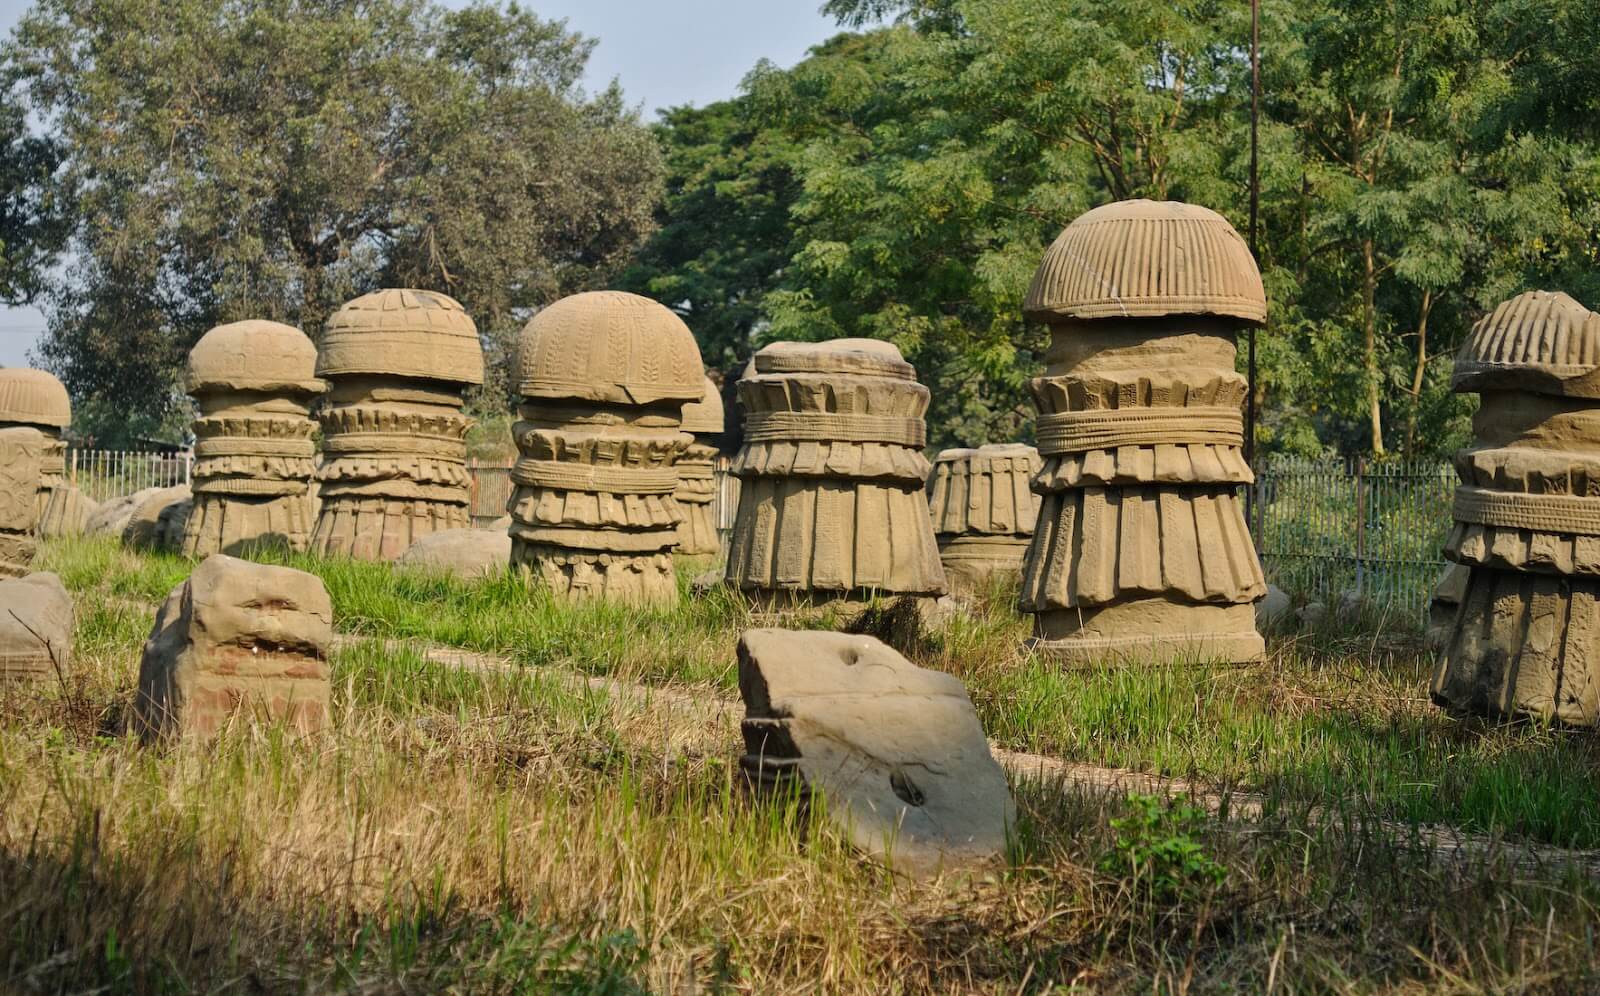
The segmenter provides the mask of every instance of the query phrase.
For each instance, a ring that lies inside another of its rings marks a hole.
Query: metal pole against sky
[[[1250,52],[1251,90],[1249,187],[1249,219],[1248,234],[1249,248],[1259,267],[1258,236],[1259,181],[1258,174],[1258,123],[1260,84],[1259,73],[1259,0],[1251,0],[1251,29]],[[1254,470],[1255,450],[1257,359],[1256,352],[1256,329],[1254,324],[1247,329],[1247,396],[1245,417],[1244,454],[1246,464]],[[1255,489],[1253,485],[1246,491],[1246,519],[1255,527],[1256,543],[1260,543],[1259,526],[1255,518]]]

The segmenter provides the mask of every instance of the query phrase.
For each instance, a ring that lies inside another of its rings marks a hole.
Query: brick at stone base
[[[281,725],[298,735],[314,733],[330,724],[330,686],[327,654],[332,642],[332,603],[319,577],[289,568],[255,564],[221,554],[207,558],[169,597],[159,611],[141,663],[134,726],[145,741],[184,736],[211,739],[236,715]]]

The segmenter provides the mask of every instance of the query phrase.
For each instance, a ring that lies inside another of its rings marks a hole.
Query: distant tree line
[[[512,5],[449,9],[421,0],[39,0],[0,52],[0,300],[42,300],[50,319],[41,358],[68,381],[86,421],[147,432],[181,412],[177,378],[188,346],[213,323],[249,316],[285,319],[313,333],[342,300],[386,283],[442,289],[462,300],[482,326],[496,373],[479,405],[504,410],[510,341],[531,311],[572,290],[617,284],[659,298],[685,315],[709,364],[733,374],[765,340],[870,336],[896,341],[933,390],[932,435],[940,445],[1018,438],[1031,416],[1025,381],[1039,369],[1044,332],[1021,321],[1020,300],[1044,247],[1075,214],[1115,198],[1173,198],[1205,204],[1246,228],[1249,139],[1248,6],[1243,0],[829,0],[843,31],[790,70],[759,63],[735,98],[700,108],[672,108],[650,129],[615,87],[588,94],[579,85],[592,42]],[[1470,401],[1449,393],[1449,356],[1467,328],[1496,302],[1527,288],[1563,289],[1594,307],[1600,297],[1600,0],[1262,0],[1261,253],[1272,323],[1261,339],[1262,444],[1274,451],[1444,453],[1461,442]]]

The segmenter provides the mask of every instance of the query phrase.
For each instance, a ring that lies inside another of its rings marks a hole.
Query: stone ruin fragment
[[[324,437],[323,460],[317,474],[320,507],[311,543],[314,552],[370,560],[394,560],[418,538],[441,530],[470,528],[470,481],[466,465],[466,434],[473,422],[463,411],[463,390],[483,382],[483,354],[476,326],[458,302],[438,292],[387,288],[347,302],[328,320],[314,373],[329,382],[329,392],[318,414]]]
[[[1092,209],[1067,226],[1045,255],[1026,296],[1024,314],[1052,331],[1045,373],[1030,384],[1040,411],[1036,438],[1045,463],[1034,484],[1044,500],[1023,574],[1020,605],[1035,616],[1035,644],[1047,655],[1067,663],[1252,660],[1264,652],[1251,604],[1265,595],[1265,581],[1245,521],[1239,488],[1254,480],[1241,452],[1245,379],[1235,372],[1235,336],[1243,327],[1265,321],[1266,303],[1259,273],[1246,245],[1225,218],[1191,204],[1135,200]]]
[[[182,534],[182,553],[192,557],[239,552],[254,542],[274,542],[294,550],[305,550],[315,523],[315,510],[308,491],[316,467],[310,404],[325,388],[315,375],[317,349],[299,329],[272,321],[251,320],[218,326],[205,334],[190,351],[185,385],[201,411],[192,428],[196,438],[192,482],[193,503]]]
[[[1450,711],[1498,717],[1529,715],[1579,726],[1600,726],[1600,318],[1563,293],[1533,291],[1504,302],[1475,326],[1456,357],[1452,389],[1481,395],[1473,423],[1473,442],[1454,458],[1460,480],[1444,555],[1469,571],[1452,616],[1431,689],[1433,700]]]
[[[674,494],[680,485],[676,465],[693,440],[682,428],[684,405],[704,397],[705,379],[698,347],[688,327],[666,307],[639,295],[604,290],[568,296],[543,309],[524,327],[519,344],[520,419],[512,429],[520,456],[511,473],[515,491],[510,501],[512,558],[563,597],[594,596],[623,601],[670,601],[678,596],[672,556],[685,515]]]
[[[0,428],[24,427],[36,430],[43,436],[40,483],[37,498],[39,506],[36,534],[41,537],[78,534],[85,531],[88,521],[97,504],[68,482],[66,475],[66,441],[62,433],[70,425],[72,416],[69,395],[59,380],[45,371],[27,368],[0,368]]]
[[[21,577],[0,579],[0,682],[59,679],[70,665],[74,612],[71,598],[56,573],[40,572]]]
[[[1030,479],[1042,466],[1036,449],[1022,444],[990,444],[978,448],[944,449],[934,460],[928,486],[929,505],[944,571],[951,588],[970,592],[980,590],[1001,575],[1019,576],[1038,514],[1039,500],[1030,487]]]
[[[0,577],[21,577],[29,572],[37,549],[36,528],[39,517],[38,493],[42,474],[45,437],[33,428],[0,428]]]
[[[756,352],[753,372],[737,384],[744,415],[744,443],[730,468],[742,484],[725,574],[726,581],[769,608],[781,609],[811,601],[837,599],[861,601],[877,593],[922,596],[943,594],[945,582],[924,489],[931,468],[924,454],[929,393],[893,344],[876,340],[844,339],[823,343],[776,342]]]
[[[141,661],[133,726],[145,741],[186,736],[211,739],[235,716],[281,724],[298,735],[323,729],[330,721],[330,684],[327,657],[333,639],[331,601],[320,577],[285,567],[257,564],[220,554],[206,558],[160,607]]]
[[[1001,857],[1016,814],[1004,773],[993,757],[964,685],[950,674],[918,668],[876,638],[828,632],[757,629],[743,633],[738,647],[740,688],[746,711],[741,726],[745,749],[739,765],[753,786],[766,793],[798,792],[804,801],[814,793],[824,796],[827,816],[856,847],[901,872],[923,876]]]
[[[715,440],[724,430],[724,409],[720,391],[714,382],[706,377],[704,393],[701,399],[684,406],[682,430],[695,438],[677,462],[678,484],[675,496],[684,513],[684,520],[678,527],[677,555],[689,557],[714,556],[722,550],[713,505],[716,491],[715,462],[719,452]]]

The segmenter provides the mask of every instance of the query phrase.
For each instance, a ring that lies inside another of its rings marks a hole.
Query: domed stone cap
[[[701,400],[684,405],[682,430],[692,434],[709,435],[723,432],[725,417],[723,400],[717,385],[707,376],[705,380],[704,394]]]
[[[483,360],[481,343],[474,322],[458,302],[442,293],[408,289],[383,289],[349,301],[328,319],[315,372],[319,376],[370,374],[420,378],[475,386],[483,382]]]
[[[211,390],[281,391],[287,393],[321,393],[325,386],[316,377],[317,349],[310,339],[297,328],[281,323],[263,320],[247,320],[218,326],[207,332],[190,351],[186,376],[186,388],[190,393]]]
[[[1099,207],[1083,214],[1065,228],[1045,254],[1025,298],[1023,310],[1027,319],[1046,322],[1056,317],[1084,319],[1200,315],[1231,317],[1259,324],[1266,320],[1266,301],[1260,274],[1246,243],[1226,219],[1205,207],[1176,202],[1129,200]]]
[[[915,368],[903,359],[897,347],[886,341],[862,338],[845,338],[818,343],[796,342],[776,342],[764,347],[755,354],[753,360],[757,374],[806,373],[833,373],[877,376],[903,380],[916,380]]]
[[[1565,397],[1600,398],[1600,317],[1562,292],[1529,291],[1503,302],[1476,324],[1458,352],[1452,379],[1452,389],[1459,392],[1490,390],[1520,390]]]
[[[706,379],[699,349],[690,330],[676,314],[656,301],[627,292],[597,291],[570,295],[541,310],[522,330],[518,347],[519,391],[525,398],[581,400],[617,404],[648,404],[660,401],[695,402],[703,397]]]
[[[71,423],[71,409],[69,396],[64,386],[57,378],[45,371],[29,368],[0,368],[0,426],[7,424],[19,424],[58,429],[66,428]]]

